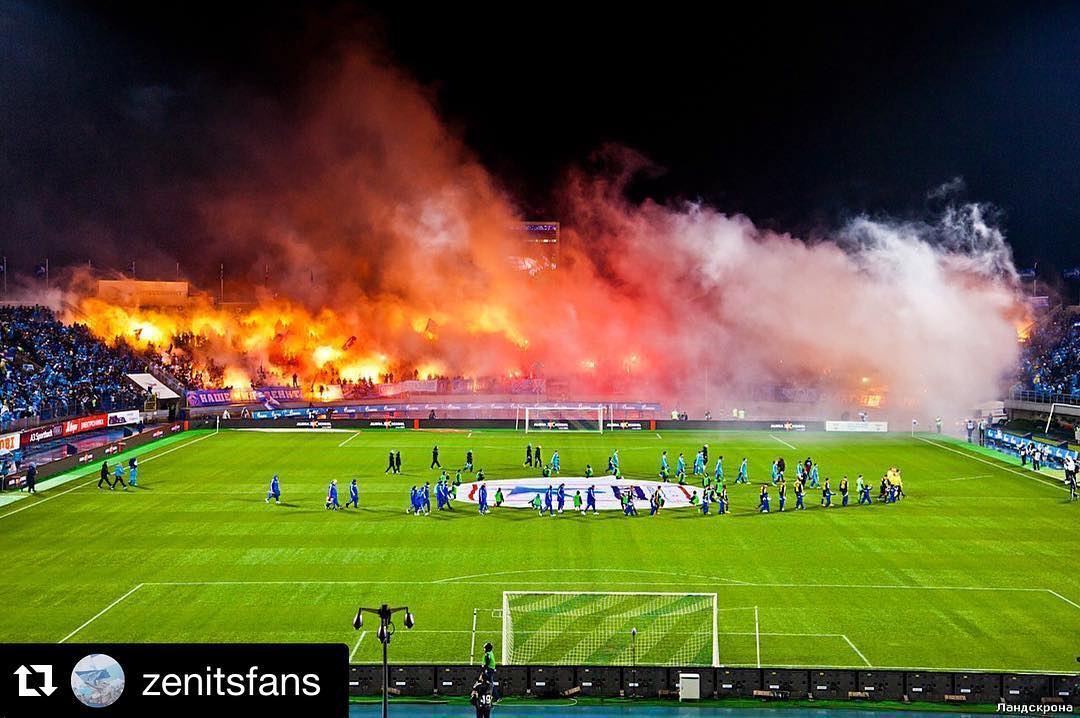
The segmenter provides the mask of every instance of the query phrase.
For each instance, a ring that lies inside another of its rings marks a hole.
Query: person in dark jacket
[[[28,494],[36,494],[36,482],[37,470],[35,464],[31,463],[27,471],[26,478],[26,487]]]
[[[102,489],[102,483],[105,483],[111,490],[112,484],[109,478],[108,464],[106,459],[101,465],[100,476],[99,480],[97,484],[97,488]]]

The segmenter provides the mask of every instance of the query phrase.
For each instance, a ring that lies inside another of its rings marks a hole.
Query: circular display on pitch
[[[108,707],[117,701],[123,692],[125,685],[125,675],[123,669],[116,660],[106,654],[90,654],[80,660],[71,672],[71,688],[76,698],[84,705],[94,708]]]

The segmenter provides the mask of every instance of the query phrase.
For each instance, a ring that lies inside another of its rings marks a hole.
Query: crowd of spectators
[[[1033,328],[1024,346],[1021,359],[1021,374],[1018,388],[1024,391],[1031,391],[1044,395],[1080,396],[1080,313],[1064,310],[1047,317]]]
[[[83,325],[66,325],[57,320],[52,311],[44,307],[0,307],[0,423],[7,427],[13,420],[25,418],[53,418],[138,407],[144,398],[144,394],[125,377],[127,373],[145,371],[146,358],[125,345],[109,347],[98,339]]]

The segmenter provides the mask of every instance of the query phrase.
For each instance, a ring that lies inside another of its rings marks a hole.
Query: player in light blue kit
[[[735,483],[749,483],[748,474],[748,468],[747,459],[744,457],[741,462],[739,470]]]
[[[722,483],[724,476],[722,460],[723,462],[723,456],[719,455],[716,461],[714,473],[714,477],[715,483],[719,484]]]
[[[559,454],[557,450],[552,452],[551,460],[551,464],[552,472],[556,474],[560,473],[561,469],[560,459]]]

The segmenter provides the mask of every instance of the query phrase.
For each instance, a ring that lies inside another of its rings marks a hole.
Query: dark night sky
[[[857,212],[922,217],[935,209],[927,193],[958,176],[964,179],[963,198],[995,204],[1020,266],[1064,267],[1080,263],[1080,3],[962,3],[928,4],[829,3],[826,9],[763,3],[706,14],[695,4],[614,5],[586,10],[579,4],[528,3],[526,15],[502,5],[464,10],[459,4],[363,6],[215,3],[65,5],[0,1],[0,244],[13,263],[29,266],[46,253],[55,262],[86,261],[86,236],[120,238],[133,254],[164,265],[164,254],[190,240],[171,236],[192,220],[173,188],[197,181],[220,159],[220,148],[204,141],[205,123],[245,97],[263,97],[285,107],[334,39],[376,44],[430,89],[443,116],[535,217],[551,213],[553,185],[607,142],[622,143],[647,155],[665,170],[631,187],[637,197],[702,199],[727,212],[744,212],[760,225],[806,234],[836,226]],[[124,266],[115,252],[98,262]]]

